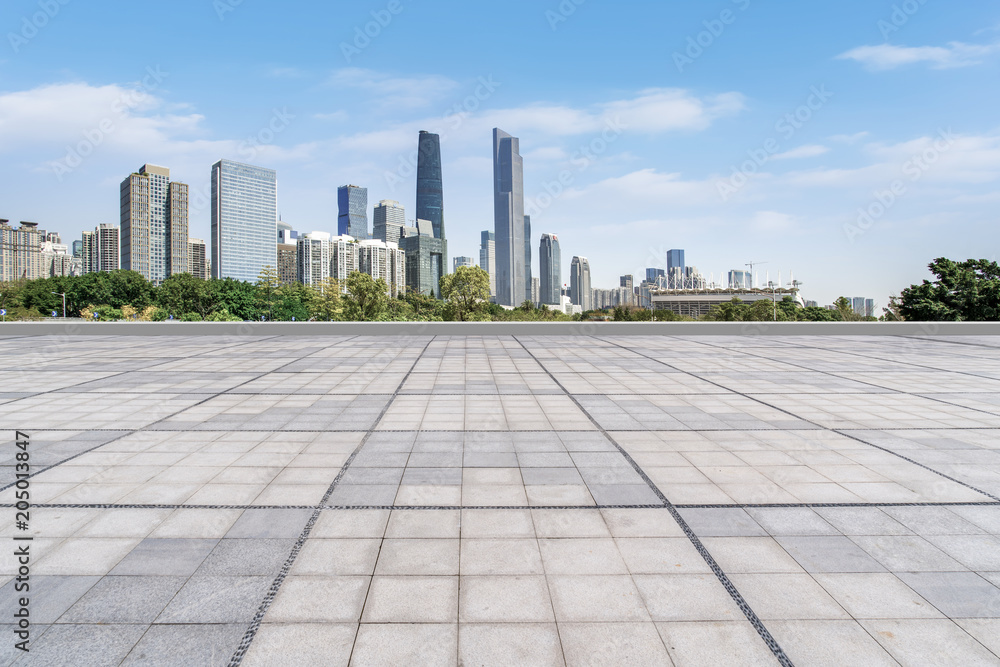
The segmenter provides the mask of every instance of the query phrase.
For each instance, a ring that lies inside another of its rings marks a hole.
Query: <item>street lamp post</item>
[[[776,285],[773,281],[769,281],[768,285],[772,290],[773,315],[773,319],[776,323]]]
[[[61,295],[63,300],[62,315],[63,319],[67,318],[66,317],[66,294],[53,291],[52,294]]]

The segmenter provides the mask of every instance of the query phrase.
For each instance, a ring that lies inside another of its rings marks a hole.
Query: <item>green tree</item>
[[[336,279],[331,277],[313,286],[313,294],[310,308],[311,314],[315,319],[322,321],[333,321],[339,317],[342,306],[341,302],[342,294],[340,284]]]
[[[925,280],[919,285],[912,285],[901,292],[899,314],[908,321],[1000,321],[1000,266],[995,262],[983,259],[958,262],[938,257],[928,267],[936,279],[932,282]]]
[[[256,285],[258,293],[258,298],[264,310],[268,315],[269,320],[274,320],[274,307],[278,297],[278,288],[281,284],[277,270],[273,267],[269,265],[265,265],[260,272]]]
[[[703,319],[711,321],[745,321],[750,307],[735,296],[730,302],[719,304],[712,307],[709,312]]]
[[[444,276],[440,280],[441,297],[448,302],[450,312],[457,321],[479,320],[483,319],[482,306],[490,300],[490,277],[488,272],[478,267],[461,266],[454,273]]]
[[[899,297],[895,295],[890,295],[888,306],[883,308],[883,315],[881,320],[887,322],[894,322],[905,321],[903,316],[901,310],[902,305]]]
[[[154,286],[139,273],[131,270],[119,270],[108,273],[109,289],[112,297],[107,303],[115,308],[119,309],[124,306],[129,305],[140,311],[154,304],[156,295]]]
[[[205,280],[186,273],[171,275],[161,284],[157,292],[157,300],[160,305],[176,317],[189,313],[195,312],[205,317],[213,310],[213,305],[208,284]]]
[[[213,279],[208,282],[209,298],[213,311],[224,309],[242,321],[259,320],[261,315],[257,289],[253,284],[228,278],[223,279]]]
[[[834,303],[836,311],[842,321],[860,321],[863,317],[854,311],[852,300],[841,295]]]
[[[353,272],[347,277],[346,286],[348,294],[343,300],[345,318],[349,321],[380,321],[387,313],[389,297],[388,295],[389,289],[384,279],[380,278],[376,280],[368,274],[360,272]]]
[[[316,294],[311,288],[301,283],[292,283],[285,285],[281,285],[277,288],[273,308],[273,318],[277,321],[292,321],[293,317],[297,321],[308,321],[311,316],[311,306]]]

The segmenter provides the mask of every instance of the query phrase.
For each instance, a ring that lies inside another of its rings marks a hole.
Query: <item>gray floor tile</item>
[[[231,625],[151,625],[121,665],[128,667],[170,667],[181,664],[194,665],[203,665],[207,667],[222,667],[229,664],[230,659],[240,642],[246,628],[239,624]]]
[[[219,542],[214,539],[176,539],[146,538],[135,547],[109,574],[114,575],[130,575],[189,576],[194,573]]]

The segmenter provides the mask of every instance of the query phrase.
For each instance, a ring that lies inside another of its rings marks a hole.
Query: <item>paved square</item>
[[[0,663],[23,665],[532,665],[1000,665],[1000,338],[978,337],[579,336],[79,337],[0,337],[0,500],[10,517],[0,523],[0,537],[25,536],[14,529],[15,429],[31,435],[31,653],[13,647],[16,562],[10,555],[0,563],[0,603],[6,611]]]

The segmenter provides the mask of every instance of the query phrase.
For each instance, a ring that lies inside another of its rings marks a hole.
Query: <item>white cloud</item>
[[[787,232],[793,230],[799,224],[799,220],[795,216],[774,211],[759,211],[754,216],[751,222],[752,229],[761,232]]]
[[[395,77],[383,72],[360,68],[346,68],[335,71],[326,81],[325,85],[336,88],[350,88],[364,91],[381,108],[397,111],[423,108],[453,91],[459,86],[457,82],[447,77],[436,75],[409,77]]]
[[[840,143],[845,143],[851,145],[855,144],[869,136],[871,134],[866,131],[848,135],[846,134],[835,135],[828,138],[831,140]]]
[[[888,44],[858,47],[839,55],[836,59],[853,60],[862,64],[870,70],[879,71],[891,70],[902,66],[924,62],[929,64],[935,69],[945,69],[963,67],[980,64],[985,57],[1000,51],[1000,45],[979,45],[951,42],[945,47],[914,47],[896,46]]]
[[[830,149],[828,147],[820,145],[806,145],[775,155],[770,159],[775,160],[800,159],[818,156],[828,153]]]

